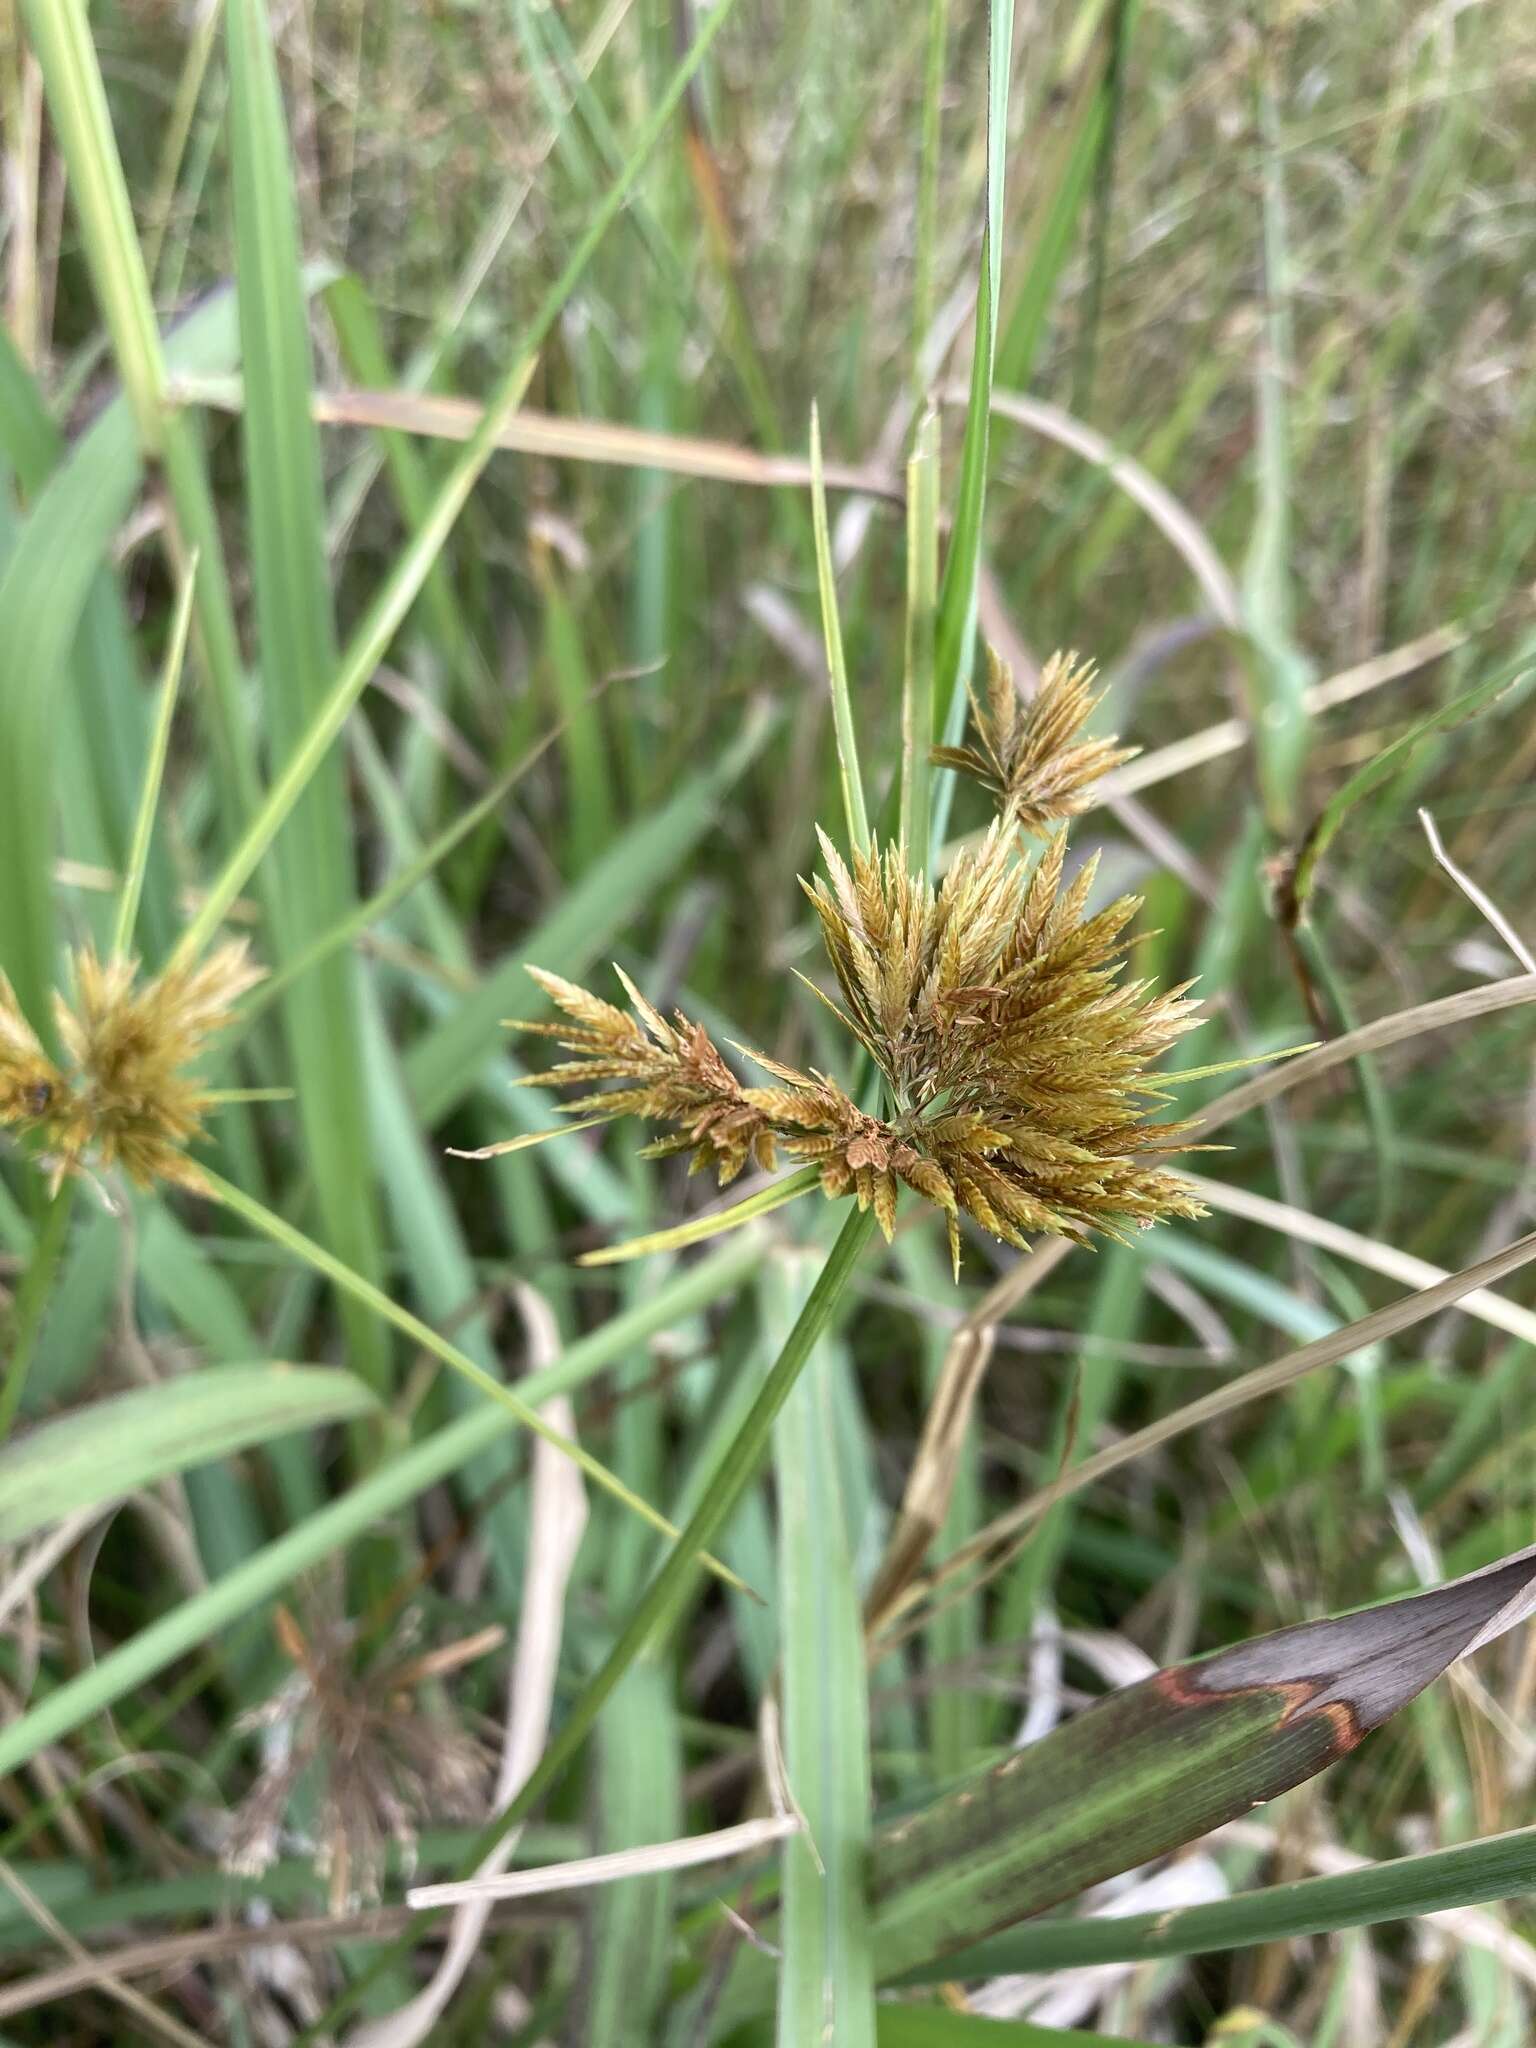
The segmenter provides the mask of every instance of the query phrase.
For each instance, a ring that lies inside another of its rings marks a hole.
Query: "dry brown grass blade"
[[[1523,975],[1472,988],[1376,1020],[1279,1065],[1219,1097],[1200,1115],[1199,1130],[1201,1137],[1250,1110],[1340,1064],[1433,1031],[1536,1000],[1536,975]]]
[[[1232,576],[1197,520],[1150,472],[1080,420],[1048,402],[994,387],[991,396],[992,412],[1066,448],[1104,471],[1148,516],[1184,560],[1198,584],[1213,615],[1232,633],[1243,631],[1242,601]],[[944,394],[945,403],[963,407],[970,401],[967,385],[953,385]]]
[[[894,1528],[865,1603],[865,1634],[871,1643],[896,1606],[947,1516],[966,1432],[993,1350],[997,1325],[1051,1273],[1073,1246],[1068,1239],[1050,1238],[1021,1259],[982,1298],[954,1332],[946,1351],[938,1384],[930,1402]]]
[[[1092,1455],[991,1522],[923,1581],[914,1581],[903,1604],[904,1610],[962,1577],[969,1594],[1003,1567],[1015,1540],[1054,1505],[1162,1446],[1343,1358],[1390,1339],[1536,1259],[1536,1233],[1530,1233],[1482,1261],[1245,1374]]]
[[[1343,704],[1418,671],[1462,646],[1469,637],[1464,629],[1448,626],[1437,629],[1308,687],[1303,696],[1308,711],[1321,711]],[[1231,717],[1147,753],[1104,778],[1104,795],[1128,795],[1246,747],[1250,729],[1244,720]]]
[[[648,430],[617,423],[566,418],[524,409],[511,418],[498,437],[497,446],[508,451],[612,466],[641,468],[759,488],[809,488],[810,464],[797,458],[766,456],[736,443]],[[472,400],[395,391],[344,389],[312,393],[312,413],[318,424],[369,427],[458,442],[468,441],[482,421],[484,408]],[[898,474],[872,467],[827,462],[822,471],[826,486],[903,503],[904,483]],[[172,401],[237,413],[244,408],[239,379],[185,376],[172,380]]]
[[[107,1963],[90,1955],[21,1877],[6,1863],[0,1860],[0,1880],[32,1919],[70,1956],[74,1964],[87,1975],[88,1983],[131,2013],[150,2036],[173,2043],[173,2048],[205,2048],[204,2040],[141,1993],[116,1979]]]
[[[1447,1271],[1411,1254],[1293,1206],[1185,1171],[1183,1178],[1209,1206],[1327,1250],[1408,1286],[1424,1288],[1448,1279]],[[1478,1290],[1462,1298],[1457,1308],[1526,1343],[1536,1347],[1536,1313],[1495,1293]]]
[[[509,1691],[508,1714],[494,1800],[495,1811],[509,1803],[535,1767],[547,1740],[558,1675],[567,1585],[587,1522],[587,1501],[580,1471],[548,1443],[540,1439],[534,1447],[529,1543]],[[488,1895],[460,1898],[437,1969],[423,1990],[391,2015],[362,2024],[349,2038],[348,2048],[415,2048],[430,2036],[473,1961],[489,1916]],[[529,1365],[535,1371],[549,1368],[560,1353],[559,1333],[546,1301],[528,1285],[520,1285],[517,1297],[529,1338]],[[488,1884],[508,1866],[522,1831],[510,1831],[481,1865],[476,1878]],[[574,1436],[575,1418],[570,1400],[562,1395],[546,1404],[543,1413],[565,1436]]]

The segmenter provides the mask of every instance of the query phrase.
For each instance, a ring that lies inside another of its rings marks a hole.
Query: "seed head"
[[[1035,704],[1021,713],[1005,667],[993,656],[988,711],[975,706],[979,745],[935,757],[975,774],[999,795],[1001,815],[981,841],[960,852],[937,889],[913,870],[899,841],[843,859],[821,834],[826,876],[802,885],[816,913],[841,1000],[823,997],[880,1070],[886,1098],[883,1115],[863,1111],[836,1080],[739,1048],[772,1085],[744,1084],[702,1028],[677,1011],[669,1023],[624,976],[629,1014],[559,977],[529,969],[564,1018],[520,1027],[554,1040],[572,1057],[535,1080],[627,1084],[584,1094],[566,1107],[591,1123],[630,1113],[672,1127],[646,1149],[652,1156],[685,1150],[728,1183],[750,1159],[770,1169],[778,1154],[817,1165],[828,1198],[852,1194],[891,1236],[901,1184],[943,1210],[958,1271],[960,1212],[1016,1247],[1032,1232],[1056,1232],[1079,1241],[1202,1209],[1160,1159],[1184,1147],[1189,1126],[1154,1117],[1168,1097],[1151,1063],[1198,1020],[1182,986],[1164,994],[1125,976],[1125,930],[1141,904],[1129,895],[1088,916],[1095,860],[1065,882],[1065,833],[1028,860],[1019,833],[1085,807],[1089,783],[1126,755],[1109,743],[1075,737],[1093,705],[1086,667],[1059,655],[1048,665]]]
[[[310,1589],[304,1627],[283,1607],[275,1614],[279,1644],[294,1666],[293,1676],[266,1702],[241,1719],[242,1728],[263,1733],[265,1760],[256,1781],[235,1815],[224,1853],[225,1866],[242,1875],[261,1875],[282,1851],[289,1808],[301,1788],[311,1795],[312,1851],[335,1913],[378,1898],[390,1846],[412,1862],[419,1821],[430,1818],[471,1818],[483,1812],[490,1781],[489,1753],[445,1714],[429,1710],[418,1695],[422,1678],[454,1669],[501,1641],[500,1629],[423,1656],[417,1654],[420,1618],[412,1614],[371,1657],[360,1647],[357,1628],[343,1614],[339,1586],[330,1574]]]
[[[35,1132],[62,1174],[78,1170],[87,1160],[106,1170],[118,1165],[140,1186],[163,1180],[196,1187],[200,1173],[185,1149],[202,1134],[202,1119],[212,1099],[192,1068],[213,1035],[229,1022],[235,1002],[260,978],[241,941],[223,946],[201,962],[140,981],[136,961],[100,959],[89,946],[73,954],[74,1006],[55,995],[55,1015],[65,1063],[50,1060],[23,1015],[9,983],[0,978],[0,1123]]]
[[[987,700],[985,706],[970,692],[977,741],[970,746],[934,749],[933,760],[981,782],[998,799],[1002,815],[1032,834],[1085,811],[1093,801],[1091,784],[1139,751],[1117,747],[1113,740],[1079,739],[1076,735],[1104,698],[1091,692],[1096,668],[1073,653],[1055,653],[1045,665],[1034,698],[1021,704],[1010,669],[994,649],[987,649]]]

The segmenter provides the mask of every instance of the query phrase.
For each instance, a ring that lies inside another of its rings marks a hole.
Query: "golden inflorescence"
[[[630,1114],[672,1128],[645,1149],[651,1157],[686,1151],[729,1183],[749,1161],[770,1170],[779,1156],[816,1165],[827,1197],[854,1196],[891,1236],[901,1184],[944,1212],[957,1271],[960,1211],[1002,1240],[1022,1247],[1029,1232],[1055,1232],[1079,1240],[1202,1210],[1194,1196],[1159,1160],[1187,1145],[1188,1126],[1152,1114],[1168,1097],[1152,1063],[1199,1019],[1181,987],[1159,995],[1144,981],[1123,981],[1125,931],[1141,904],[1129,895],[1087,916],[1095,860],[1064,882],[1065,832],[1057,832],[1033,861],[1021,858],[1020,831],[1037,833],[1088,807],[1092,782],[1129,756],[1111,742],[1078,737],[1095,704],[1091,668],[1060,654],[1048,664],[1033,701],[1021,705],[1006,667],[991,655],[986,705],[973,700],[976,744],[936,751],[935,759],[975,778],[996,796],[1000,815],[984,837],[958,854],[937,889],[913,871],[900,841],[842,859],[822,834],[827,877],[805,887],[818,919],[842,1000],[826,999],[881,1072],[885,1113],[864,1112],[835,1079],[738,1047],[768,1079],[746,1086],[702,1028],[677,1011],[669,1023],[622,974],[631,1013],[537,967],[528,970],[564,1016],[518,1027],[553,1040],[573,1056],[536,1078],[539,1082],[622,1082],[566,1104],[568,1113],[599,1121]]]
[[[214,1034],[230,1021],[235,1003],[260,977],[241,941],[222,946],[201,963],[170,967],[156,977],[140,980],[136,961],[119,957],[104,961],[88,946],[71,956],[76,1003],[55,995],[55,1019],[63,1062],[53,1061],[23,1014],[9,983],[0,975],[0,1126],[15,1126],[33,1136],[59,1177],[90,1165],[107,1171],[117,1166],[144,1187],[162,1180],[196,1188],[201,1176],[186,1148],[202,1134],[202,1120],[212,1098],[192,1068]]]

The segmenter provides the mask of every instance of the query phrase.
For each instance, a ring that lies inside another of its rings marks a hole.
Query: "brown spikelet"
[[[6,983],[0,983],[0,1123],[33,1131],[62,1174],[75,1171],[88,1161],[104,1170],[119,1166],[140,1186],[163,1180],[196,1187],[200,1175],[186,1148],[202,1134],[202,1119],[212,1099],[192,1068],[212,1037],[230,1021],[234,1003],[261,977],[239,942],[220,947],[204,961],[141,980],[133,960],[101,960],[90,947],[73,955],[74,1005],[55,995],[55,1016],[66,1063],[61,1069],[48,1060]]]
[[[976,742],[963,747],[934,749],[934,761],[976,779],[996,796],[1003,812],[1031,834],[1082,812],[1092,803],[1091,785],[1138,750],[1118,748],[1113,740],[1079,739],[1078,732],[1103,698],[1092,693],[1095,669],[1072,653],[1057,653],[1045,664],[1037,691],[1027,706],[1020,703],[1011,672],[994,649],[989,649],[986,707],[971,693]]]
[[[270,1699],[241,1718],[240,1728],[263,1736],[264,1762],[245,1800],[235,1812],[222,1856],[226,1868],[243,1875],[262,1875],[283,1850],[290,1806],[302,1795],[308,1803],[297,1838],[311,1844],[317,1869],[328,1881],[333,1912],[378,1899],[391,1847],[411,1866],[420,1824],[444,1816],[466,1819],[483,1811],[491,1774],[489,1756],[478,1742],[418,1692],[423,1677],[460,1667],[502,1640],[499,1628],[420,1655],[420,1614],[412,1609],[388,1640],[370,1653],[357,1627],[344,1616],[339,1577],[332,1572],[309,1586],[303,1623],[282,1606],[275,1611],[275,1635],[294,1672]]]

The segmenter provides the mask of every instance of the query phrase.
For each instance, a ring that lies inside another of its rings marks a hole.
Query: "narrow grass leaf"
[[[72,1515],[105,1506],[168,1475],[223,1458],[250,1445],[293,1430],[316,1428],[364,1414],[375,1406],[374,1397],[359,1377],[341,1370],[267,1363],[208,1368],[115,1395],[42,1423],[0,1451],[0,1543],[13,1543]]]
[[[817,578],[845,819],[851,848],[862,853],[869,845],[869,828],[838,606],[824,489],[819,413],[813,405],[810,428],[811,489]]]
[[[521,1425],[563,1451],[596,1484],[657,1531],[675,1537],[679,1533],[667,1519],[640,1499],[587,1450],[552,1427],[527,1401],[456,1346],[319,1245],[228,1182],[204,1170],[205,1191],[220,1204],[327,1279],[364,1308],[401,1331],[504,1410]],[[733,1585],[740,1585],[735,1575],[708,1557],[701,1561]]]
[[[292,752],[323,705],[337,658],[329,594],[317,429],[310,418],[311,359],[292,167],[267,12],[259,0],[228,0],[226,37],[237,285],[246,404],[242,428],[264,722],[280,759]],[[381,1257],[375,1177],[359,1168],[368,1151],[366,1112],[357,1058],[357,995],[350,961],[334,955],[288,987],[282,1004],[305,1148],[325,1235],[344,1262],[369,1279],[378,1279]],[[353,901],[351,831],[342,761],[334,756],[317,761],[274,849],[277,955],[290,958],[346,913]],[[360,1368],[381,1391],[389,1382],[388,1344],[380,1324],[349,1301],[342,1307],[350,1348]]]
[[[780,2048],[829,2039],[852,2048],[874,2048],[874,1989],[864,1891],[864,1870],[871,1820],[868,1706],[863,1638],[848,1542],[832,1400],[835,1354],[823,1338],[773,1426],[777,1500],[784,1757],[791,1794],[806,1826],[784,1842],[777,2039]],[[787,1332],[794,1310],[794,1271],[783,1259],[765,1269],[763,1286],[768,1327]]]
[[[68,684],[68,659],[112,537],[132,502],[138,479],[131,422],[119,411],[99,419],[48,480],[20,526],[0,576],[0,875],[0,955],[32,1027],[50,1043],[55,1028],[49,996],[56,982],[53,888],[56,830],[55,747],[64,716],[60,699]]]
[[[125,957],[131,948],[144,886],[172,724],[184,666],[196,587],[197,557],[194,552],[178,594],[151,733],[142,789],[120,892],[111,951],[116,957]]]
[[[606,1265],[685,1247],[740,1227],[783,1206],[814,1189],[820,1182],[820,1167],[806,1166],[771,1186],[722,1209],[707,1211],[691,1221],[580,1255],[578,1263],[585,1266]],[[503,1149],[509,1149],[546,1135],[542,1133],[511,1141]]]
[[[931,754],[934,708],[938,566],[938,475],[940,419],[931,407],[920,420],[907,470],[907,576],[905,649],[902,708],[902,757],[899,831],[912,861],[925,870],[931,859]]]
[[[505,1041],[504,1019],[526,1003],[529,986],[522,962],[530,958],[565,976],[578,976],[654,897],[657,890],[675,874],[714,821],[718,803],[760,751],[773,722],[766,716],[752,718],[716,763],[688,778],[663,807],[630,826],[521,944],[515,956],[502,962],[444,1019],[427,1031],[411,1049],[405,1069],[424,1124],[436,1124],[463,1100]]]
[[[1527,657],[1521,657],[1497,669],[1492,675],[1417,722],[1394,741],[1379,750],[1343,784],[1326,805],[1305,837],[1296,865],[1292,894],[1295,916],[1305,916],[1315,886],[1319,866],[1349,813],[1364,799],[1403,772],[1416,750],[1429,738],[1472,719],[1500,697],[1521,687],[1533,674]]]
[[[504,1436],[514,1421],[503,1405],[487,1403],[403,1452],[196,1595],[180,1604],[44,1697],[0,1731],[0,1776],[11,1774],[50,1743],[60,1740],[306,1572],[448,1477]],[[574,1344],[553,1365],[522,1380],[521,1393],[534,1405],[583,1384],[637,1345],[736,1290],[750,1277],[763,1251],[749,1239],[742,1239],[659,1288],[654,1295]]]
[[[1049,1919],[1008,1931],[912,1973],[912,1981],[1089,1967],[1099,1963],[1141,1961],[1299,1939],[1518,1897],[1536,1890],[1536,1828],[1527,1827],[1484,1839],[1336,1873],[1260,1888],[1229,1899],[1153,1913]]]

